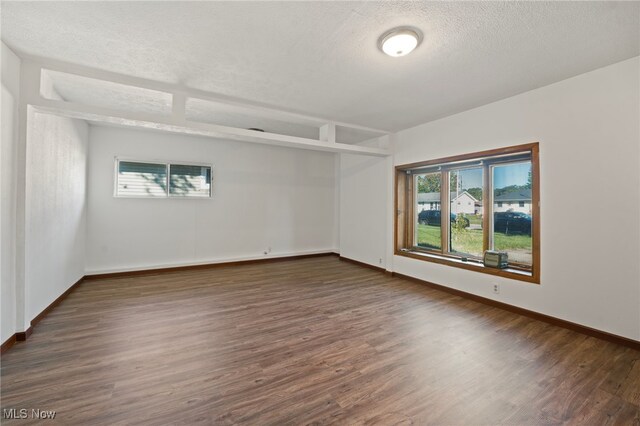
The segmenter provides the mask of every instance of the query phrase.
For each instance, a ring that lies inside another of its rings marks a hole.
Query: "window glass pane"
[[[202,197],[209,197],[211,188],[211,168],[207,166],[202,166],[182,165],[170,164],[170,196]]]
[[[497,165],[492,167],[492,187],[494,204],[493,209],[493,230],[492,241],[494,250],[506,251],[510,262],[516,262],[531,265],[532,261],[532,173],[531,162],[521,162],[504,165]]]
[[[118,164],[118,171],[116,195],[119,196],[144,197],[166,197],[167,173],[165,164],[119,161]]]
[[[450,187],[450,252],[462,255],[481,257],[483,253],[483,232],[482,227],[483,171],[482,167],[476,167],[449,171]]]
[[[416,231],[415,241],[417,246],[434,249],[441,249],[441,224],[440,205],[441,175],[440,172],[416,175],[414,183],[416,190],[416,223],[415,227]]]

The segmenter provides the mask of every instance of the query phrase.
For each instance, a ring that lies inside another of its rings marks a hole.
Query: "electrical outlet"
[[[379,264],[382,264],[382,258],[379,258]]]
[[[493,293],[495,294],[499,294],[500,292],[500,285],[496,283],[494,283],[493,286]]]

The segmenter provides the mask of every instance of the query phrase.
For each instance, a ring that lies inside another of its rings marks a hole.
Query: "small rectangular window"
[[[118,165],[116,196],[123,197],[166,197],[167,175],[167,169],[166,164],[120,161]]]
[[[128,161],[116,160],[115,197],[152,198],[185,197],[206,198],[211,197],[212,166],[204,165],[160,163],[156,162]]]

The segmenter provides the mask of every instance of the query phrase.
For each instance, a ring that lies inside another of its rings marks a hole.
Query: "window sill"
[[[441,264],[449,266],[478,272],[531,283],[540,284],[539,278],[530,271],[527,271],[511,268],[502,269],[487,267],[480,263],[471,261],[464,261],[460,259],[415,251],[407,251],[401,250],[395,252],[395,255]]]
[[[133,196],[117,195],[113,195],[113,199],[160,199],[164,200],[171,199],[185,199],[194,200],[196,199],[209,200],[213,199],[213,196],[174,196]]]

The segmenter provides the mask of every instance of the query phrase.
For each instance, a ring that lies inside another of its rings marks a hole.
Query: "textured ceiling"
[[[2,40],[19,53],[53,58],[125,74],[174,83],[337,120],[390,130],[397,130],[472,108],[638,55],[640,51],[640,2],[221,2],[2,2]],[[390,58],[377,51],[376,40],[382,32],[399,25],[412,25],[424,31],[424,43],[408,57]]]
[[[86,105],[110,108],[123,111],[138,112],[167,116],[171,115],[172,109],[172,96],[167,93],[108,82],[44,69],[44,78],[41,82],[41,90],[46,98],[55,99],[59,97],[66,101],[70,101]],[[50,94],[50,88],[54,89],[57,96]]]

